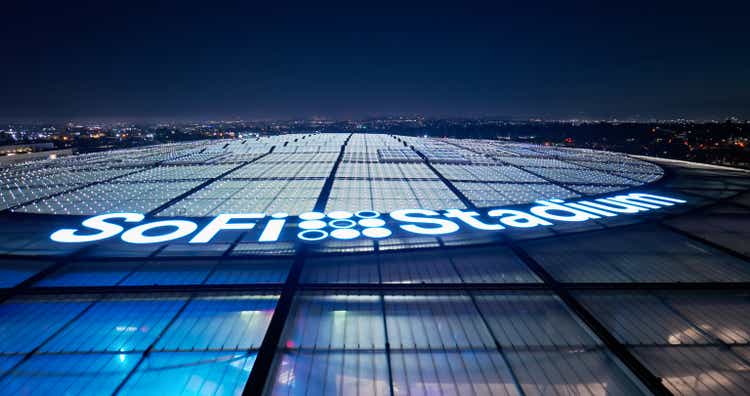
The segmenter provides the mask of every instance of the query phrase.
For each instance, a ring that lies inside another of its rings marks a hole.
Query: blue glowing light
[[[568,202],[560,199],[540,200],[524,210],[501,208],[490,209],[485,212],[457,209],[438,211],[417,208],[394,210],[389,215],[391,226],[377,211],[365,210],[356,212],[334,211],[326,214],[319,212],[307,212],[299,215],[297,239],[309,242],[320,241],[329,237],[341,240],[349,240],[363,236],[369,238],[385,238],[392,235],[396,227],[406,233],[433,236],[452,234],[464,228],[473,231],[498,232],[509,228],[532,228],[542,226],[552,226],[557,222],[580,222],[645,212],[687,202],[681,199],[645,193],[634,193],[587,200]],[[163,219],[145,222],[146,218],[142,213],[104,213],[81,221],[81,228],[64,228],[51,233],[50,240],[62,243],[83,243],[99,241],[120,235],[121,241],[134,244],[149,244],[166,242],[194,235],[189,243],[210,243],[218,233],[229,231],[246,231],[260,228],[260,234],[250,234],[260,242],[276,242],[289,233],[294,221],[287,224],[288,213],[275,213],[267,217],[261,213],[239,213],[219,214],[201,228],[196,222],[180,219]],[[126,230],[124,223],[139,223]]]
[[[310,242],[319,241],[328,237],[328,232],[321,230],[306,230],[301,232],[297,235],[299,239]]]
[[[381,214],[379,212],[370,210],[362,210],[364,211],[359,211],[355,213],[356,216],[363,219],[372,219],[380,217]]]
[[[339,219],[337,220],[333,220],[328,223],[329,226],[333,228],[340,228],[338,229],[350,228],[355,227],[358,223],[354,221],[349,219]]]
[[[379,239],[388,237],[393,234],[392,233],[389,229],[385,228],[376,227],[372,228],[367,228],[362,231],[362,234],[367,237]]]
[[[330,236],[336,239],[345,240],[355,239],[360,236],[360,232],[356,230],[349,228],[344,229],[336,229],[330,232]]]
[[[349,218],[353,217],[353,213],[346,211],[335,211],[328,213],[328,217],[332,219],[349,219]]]
[[[326,217],[324,213],[318,212],[306,212],[299,215],[299,219],[304,220],[318,220],[322,219]]]
[[[358,225],[365,227],[382,227],[386,224],[384,220],[380,219],[372,218],[365,218],[363,219],[358,221]]]
[[[324,221],[316,220],[306,220],[308,221],[299,222],[298,227],[305,230],[312,230],[321,229],[326,227],[326,223]]]

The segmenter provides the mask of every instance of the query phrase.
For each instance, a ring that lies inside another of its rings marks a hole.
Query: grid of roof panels
[[[0,393],[79,394],[351,394],[626,395],[649,394],[746,394],[750,384],[750,254],[747,250],[750,186],[747,175],[716,173],[702,169],[672,168],[667,190],[689,195],[706,207],[667,219],[653,217],[647,223],[532,239],[494,239],[481,246],[461,246],[461,241],[447,237],[390,238],[374,243],[336,241],[307,249],[281,244],[263,248],[254,243],[216,244],[210,258],[166,246],[111,253],[110,245],[95,246],[73,256],[0,258]],[[445,182],[439,175],[424,177],[422,170],[438,169],[437,163],[383,163],[388,170],[401,172],[399,177],[346,177],[350,184],[383,191],[369,199],[390,200],[408,188],[415,203],[438,194],[430,188]],[[221,178],[191,193],[189,199],[210,201],[245,200],[250,192],[269,190],[268,198],[304,193],[285,189],[307,182],[321,183],[325,178],[269,178]],[[475,201],[471,191],[486,191],[486,200],[501,196],[510,204],[540,195],[559,196],[601,184],[467,181],[448,181]],[[23,227],[2,233],[5,244],[16,244],[29,230]],[[79,189],[111,184],[188,183],[171,180],[137,183],[114,180]],[[555,169],[560,163],[532,162],[529,167]],[[317,161],[321,145],[314,145],[307,160]],[[409,176],[402,166],[414,166],[420,176]],[[504,157],[535,147],[509,148]],[[45,252],[37,246],[23,252]],[[103,249],[107,258],[94,256]]]
[[[659,167],[621,155],[593,151],[473,140],[434,139],[372,134],[289,134],[251,139],[190,142],[82,155],[10,166],[0,171],[0,208],[32,213],[88,215],[109,211],[159,212],[163,216],[210,216],[226,211],[297,214],[313,209],[327,180],[333,178],[332,188],[325,204],[326,210],[374,210],[385,212],[407,207],[438,209],[466,207],[442,180],[450,181],[477,207],[526,203],[545,198],[566,198],[617,191],[657,180],[663,175]]]

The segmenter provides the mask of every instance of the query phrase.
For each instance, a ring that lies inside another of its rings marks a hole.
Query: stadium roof
[[[191,142],[74,156],[4,168],[0,205],[0,394],[45,393],[160,394],[187,393],[303,394],[307,393],[376,394],[744,394],[750,387],[750,178],[744,170],[586,150],[484,141],[359,134],[308,134],[241,140]]]

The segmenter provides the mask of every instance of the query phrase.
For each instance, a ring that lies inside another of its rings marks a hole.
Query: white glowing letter
[[[390,213],[389,216],[395,220],[405,222],[428,224],[436,225],[438,227],[423,227],[412,224],[399,225],[403,230],[417,234],[428,235],[440,235],[453,233],[459,230],[459,226],[455,223],[451,221],[443,219],[415,216],[411,215],[434,216],[439,216],[439,213],[431,210],[419,209],[402,209]]]
[[[499,224],[487,224],[483,222],[476,218],[479,214],[473,211],[464,211],[456,209],[448,209],[445,213],[445,217],[452,218],[456,218],[462,221],[468,225],[476,229],[487,231],[496,231],[506,228]]]
[[[590,213],[564,206],[556,202],[552,202],[541,200],[535,202],[541,205],[532,207],[528,210],[532,213],[537,216],[548,219],[569,222],[580,222],[592,219],[598,219],[602,217]],[[561,203],[563,201],[555,200]]]
[[[488,216],[493,217],[500,217],[499,221],[508,226],[518,228],[532,228],[538,226],[549,226],[553,224],[549,222],[522,211],[506,209],[496,209],[488,212]]]
[[[286,222],[286,218],[274,218],[276,219],[269,220],[259,238],[258,242],[274,242],[278,240],[282,230]]]
[[[229,221],[233,219],[261,219],[266,215],[259,213],[246,213],[242,214],[221,214],[217,216],[208,224],[194,237],[188,243],[208,243],[220,230],[251,230],[256,224],[256,222],[236,223],[229,224]]]
[[[114,236],[122,232],[124,227],[106,222],[106,220],[113,219],[122,219],[126,222],[139,222],[144,219],[144,215],[136,213],[110,213],[92,217],[85,220],[81,223],[83,226],[99,231],[99,233],[86,235],[79,235],[77,229],[61,229],[53,233],[50,237],[51,240],[64,243],[80,243],[96,241],[106,239]]]
[[[121,239],[126,242],[136,244],[141,244],[158,243],[178,239],[190,234],[198,228],[197,224],[191,221],[183,220],[164,220],[144,224],[135,227],[123,233]],[[163,227],[170,227],[175,229],[165,234],[149,236],[144,234],[150,230]]]

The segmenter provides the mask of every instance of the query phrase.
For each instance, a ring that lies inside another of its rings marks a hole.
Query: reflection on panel
[[[727,282],[750,281],[750,267],[741,260],[660,227],[652,226],[638,226],[613,232],[590,233],[583,235],[563,236],[530,242],[523,244],[524,249],[554,277],[562,282]]]
[[[667,302],[696,327],[707,333],[712,337],[728,344],[750,344],[750,296],[744,293],[740,294],[731,293],[698,295],[694,294],[675,294],[666,295]]]
[[[625,396],[629,395],[650,394],[636,383],[632,376],[622,371],[622,366],[614,361],[610,355],[602,351],[596,350],[572,349],[557,351],[540,351],[508,352],[507,356],[510,363],[525,395],[620,395]]]
[[[37,261],[2,260],[0,260],[0,288],[8,288],[13,287],[31,277],[51,265],[51,262]]]
[[[618,293],[606,292],[579,293],[582,302],[623,342],[630,345],[664,345],[722,343],[730,344],[747,344],[750,340],[750,300],[747,295],[728,292],[723,294],[709,293],[668,293],[622,292]]]
[[[227,260],[219,263],[215,268],[206,281],[205,284],[257,284],[280,283],[285,282],[291,264],[291,260],[276,259],[278,260],[259,260],[250,259],[246,260]]]
[[[134,269],[142,263],[134,261],[122,262],[112,261],[108,262],[98,261],[96,262],[76,262],[66,265],[57,271],[38,282],[34,286],[45,287],[78,286],[112,286],[117,284],[124,278]]]
[[[295,300],[281,345],[287,348],[320,349],[381,349],[385,347],[385,337],[380,296],[372,294],[357,295],[353,294],[341,294],[335,295],[320,293],[305,293],[298,296]]]
[[[601,323],[622,342],[629,345],[667,345],[690,344],[705,344],[712,341],[702,331],[690,323],[685,316],[678,311],[661,296],[634,292],[621,292],[619,293],[590,293],[580,294],[580,299]]]
[[[25,355],[17,354],[14,355],[0,355],[0,376],[2,376],[9,371],[19,363]]]
[[[657,376],[661,378],[665,386],[675,394],[684,395],[744,395],[750,393],[750,366],[747,361],[731,350],[715,347],[700,347],[670,346],[668,347],[639,347],[633,348],[633,352],[639,360]]]
[[[121,353],[119,354],[60,354],[48,355],[42,354],[34,355],[6,376],[0,380],[0,388],[3,394],[14,395],[86,395],[111,394],[136,364],[141,354]]]
[[[400,253],[389,253],[380,255],[380,261],[383,283],[460,283],[461,281],[452,264],[445,255],[436,255],[432,252],[402,252]]]
[[[499,353],[485,350],[470,350],[458,352],[446,352],[438,349],[430,352],[418,352],[396,351],[391,354],[392,364],[394,394],[399,395],[488,395],[521,395],[507,364]]]
[[[180,352],[170,353],[156,352],[148,356],[129,379],[119,394],[132,395],[239,395],[242,391],[253,366],[255,355],[241,352],[228,353],[224,352]]]
[[[418,294],[386,295],[385,302],[387,321],[387,328],[391,347],[396,349],[425,348],[494,348],[495,344],[492,337],[468,295],[463,294],[443,293],[430,295]]]
[[[300,281],[303,283],[379,283],[378,279],[377,256],[371,255],[349,255],[347,256],[315,257],[306,259]]]
[[[60,296],[34,297],[12,299],[0,304],[0,335],[0,353],[23,353],[32,351],[63,327],[91,304],[93,300],[89,297],[83,296],[79,298],[65,298]]]
[[[574,347],[579,346],[592,347],[601,344],[598,340],[594,339],[573,316],[556,296],[544,292],[538,293],[531,292],[523,293],[508,292],[506,293],[483,293],[476,296],[477,303],[499,344],[504,347],[508,346],[523,348],[531,348],[540,346],[559,347]]]
[[[41,351],[48,352],[72,352],[105,351],[114,352],[145,351],[152,344],[185,302],[185,297],[173,296],[152,297],[148,296],[121,296],[102,300],[94,304],[81,316],[71,323],[41,347]]]
[[[366,351],[347,351],[343,352],[325,351],[292,351],[277,355],[275,363],[276,367],[268,382],[265,393],[271,395],[367,395],[384,396],[389,395],[389,382],[386,356],[384,352]]]
[[[258,348],[264,336],[274,310],[278,295],[221,295],[200,297],[192,299],[156,344],[156,350],[182,351],[199,350],[244,350]]]
[[[464,283],[537,283],[541,281],[534,274],[508,247],[489,247],[485,248],[457,249],[448,251],[449,256],[453,262]]]
[[[168,261],[150,262],[146,263],[133,272],[124,280],[120,284],[124,286],[165,285],[197,285],[202,283],[216,264],[215,261],[197,261],[182,260],[178,261]]]

